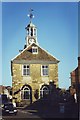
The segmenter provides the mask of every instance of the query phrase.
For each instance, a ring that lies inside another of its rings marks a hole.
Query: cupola
[[[30,14],[28,16],[30,19],[30,23],[25,27],[26,31],[26,35],[27,33],[26,38],[26,47],[27,47],[33,43],[36,43],[37,45],[37,27],[32,23],[32,19],[34,16],[32,13],[32,11],[34,10],[30,9]]]

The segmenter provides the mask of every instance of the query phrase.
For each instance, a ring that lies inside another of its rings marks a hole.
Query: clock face
[[[35,39],[31,38],[29,40],[29,44],[31,44],[35,42]]]

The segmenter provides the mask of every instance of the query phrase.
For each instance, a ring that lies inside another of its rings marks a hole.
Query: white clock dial
[[[29,42],[30,44],[34,42],[36,40],[32,39],[29,39]]]

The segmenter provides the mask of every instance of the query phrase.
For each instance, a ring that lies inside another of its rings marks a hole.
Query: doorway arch
[[[31,103],[32,101],[32,90],[31,86],[27,85],[24,85],[21,90],[21,99],[24,100],[30,100]]]
[[[41,87],[40,92],[40,98],[47,97],[45,96],[49,95],[49,89],[48,85],[45,85]]]

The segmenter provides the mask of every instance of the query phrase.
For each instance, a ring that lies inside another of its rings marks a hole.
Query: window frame
[[[49,70],[49,65],[41,65],[41,76],[49,76]],[[43,69],[46,70],[47,69],[48,71],[47,72],[48,74],[45,74],[43,73]],[[44,68],[43,67],[43,66],[47,66],[47,68]]]
[[[25,86],[21,92],[21,99],[24,100],[30,100],[30,93],[31,95],[30,91],[31,92],[29,87],[26,87]],[[23,95],[26,93],[23,92],[28,92],[29,94],[29,98],[27,98]],[[25,89],[27,88],[28,90]]]
[[[49,94],[49,88],[47,86],[43,86],[40,90],[40,98],[44,97],[45,94],[43,93],[46,92]],[[47,90],[45,90],[43,89],[47,88]]]
[[[39,47],[34,47],[33,45],[32,50],[33,55],[34,54],[38,54],[38,48]],[[36,52],[33,50],[37,50]]]
[[[30,66],[29,64],[23,64],[22,67],[22,76],[30,76]],[[24,74],[24,68],[26,70],[26,74]],[[29,73],[28,75],[28,71],[29,69]],[[23,67],[26,66],[26,68]],[[29,67],[29,68],[27,67],[28,65]]]

